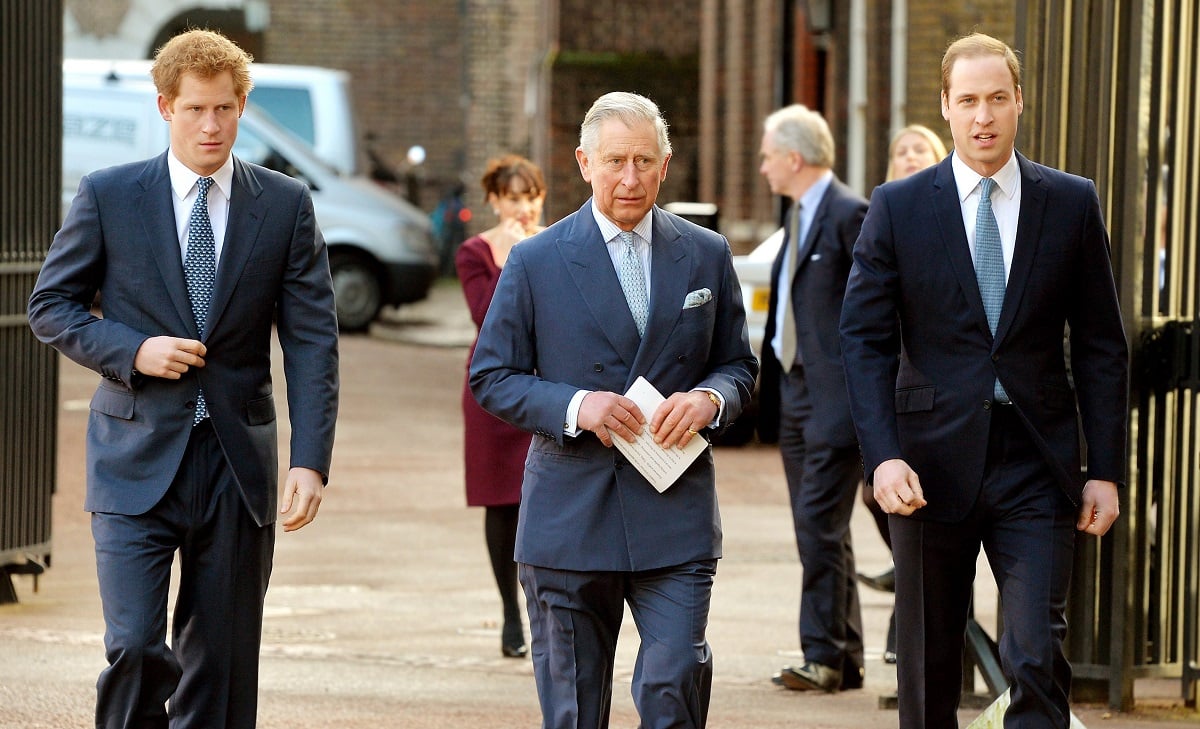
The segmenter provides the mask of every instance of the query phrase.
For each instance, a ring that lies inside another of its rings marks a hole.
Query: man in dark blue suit
[[[799,637],[805,660],[802,665],[784,667],[772,680],[790,689],[832,691],[862,688],[864,667],[861,614],[849,522],[862,478],[861,462],[847,398],[838,330],[839,318],[854,245],[867,208],[867,201],[840,182],[833,173],[834,141],[823,116],[798,104],[775,111],[765,120],[759,167],[774,193],[792,199],[785,225],[786,236],[771,270],[772,291],[762,347],[762,402],[778,402],[780,448],[789,494],[798,553],[803,569],[799,616]]]
[[[713,661],[705,636],[716,561],[721,555],[721,532],[711,449],[707,447],[675,483],[659,493],[613,445],[613,438],[631,440],[646,427],[664,450],[686,445],[706,429],[723,427],[736,418],[748,401],[758,367],[748,343],[741,293],[725,238],[664,211],[654,204],[672,153],[665,124],[654,102],[634,94],[614,92],[597,99],[583,121],[576,158],[594,196],[579,210],[512,249],[480,333],[470,371],[471,388],[482,406],[502,419],[537,434],[527,455],[515,556],[527,598],[535,675],[545,728],[608,726],[617,636],[627,602],[642,639],[634,671],[633,696],[644,726],[703,727],[707,720]],[[624,393],[642,376],[667,397],[655,411],[643,413]]]
[[[246,728],[255,726],[263,603],[271,570],[277,513],[284,513],[284,531],[299,529],[315,518],[329,470],[337,406],[337,327],[325,243],[317,227],[309,190],[298,181],[232,157],[238,122],[251,87],[248,55],[221,34],[192,30],[169,41],[158,53],[152,70],[160,114],[170,127],[170,148],[157,158],[95,172],[84,178],[62,228],[54,239],[29,303],[29,321],[36,336],[103,377],[91,402],[88,428],[86,509],[91,512],[109,665],[97,681],[96,727]],[[279,507],[277,425],[270,373],[273,323],[284,355],[291,429],[290,468]],[[170,648],[166,642],[168,589],[176,551],[181,567]],[[102,318],[90,311],[99,293]]]
[[[876,501],[889,513],[896,569],[899,708],[902,729],[956,727],[964,635],[978,550],[982,544],[998,584],[1003,620],[1001,661],[1012,692],[1006,728],[1069,727],[1070,668],[1062,648],[1075,530],[1103,536],[1119,515],[1118,485],[1125,473],[1128,353],[1098,197],[1092,182],[1036,164],[1015,152],[1014,141],[1023,104],[1019,63],[1006,43],[976,33],[950,44],[942,63],[942,111],[954,138],[954,154],[935,167],[875,189],[855,252],[841,323],[851,407]],[[1081,474],[1080,423],[1086,448],[1086,477]],[[1069,362],[1064,350],[1064,333],[1069,332]]]

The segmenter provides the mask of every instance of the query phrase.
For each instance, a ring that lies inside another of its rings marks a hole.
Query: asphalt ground
[[[265,729],[478,727],[538,727],[540,720],[530,663],[501,657],[499,647],[500,607],[484,548],[481,511],[463,506],[460,397],[466,348],[474,334],[456,283],[439,283],[428,301],[391,312],[367,335],[345,336],[341,348],[342,398],[332,479],[317,521],[299,532],[278,535],[274,573],[267,600],[261,665],[260,726]],[[778,452],[772,446],[751,445],[715,451],[726,546],[714,587],[709,636],[716,662],[709,726],[733,729],[880,729],[897,726],[896,711],[879,707],[895,687],[895,670],[881,661],[891,595],[861,589],[868,654],[865,689],[833,695],[792,692],[769,683],[779,666],[800,662],[796,631],[800,572]],[[19,603],[0,606],[0,729],[61,729],[91,726],[96,676],[103,667],[103,630],[88,517],[82,510],[84,427],[96,375],[64,360],[61,366],[57,492],[53,500],[53,562],[34,591],[31,577],[15,578]],[[1200,725],[1200,715],[1181,706],[1178,680],[1141,680],[1137,686],[1138,710],[1119,714],[1097,705],[1075,705],[1074,711],[1087,728],[1146,729]],[[612,727],[638,726],[628,689],[638,638],[628,617],[618,648]],[[888,555],[864,508],[856,508],[852,525],[860,569],[870,574],[888,567]],[[977,615],[984,626],[995,625],[995,590],[984,561],[977,584]],[[282,458],[286,467],[287,422],[282,370],[276,372]],[[978,703],[959,712],[963,728],[983,711]]]

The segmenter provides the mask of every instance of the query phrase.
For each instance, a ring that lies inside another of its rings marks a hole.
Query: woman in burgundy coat
[[[467,505],[485,507],[485,538],[503,606],[502,655],[519,659],[528,653],[520,612],[517,570],[513,557],[525,456],[532,436],[483,411],[464,382],[463,394],[465,477]],[[546,190],[543,174],[537,165],[515,154],[491,160],[481,182],[486,198],[500,220],[495,226],[463,242],[456,255],[456,268],[475,327],[481,326],[509,252],[515,244],[541,230],[540,221]]]

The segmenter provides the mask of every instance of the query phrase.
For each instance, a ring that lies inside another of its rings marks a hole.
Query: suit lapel
[[[796,268],[798,278],[800,269],[805,265],[820,234],[821,229],[827,217],[829,203],[836,180],[831,180],[829,185],[819,201],[805,238],[801,243],[798,250],[798,258]],[[795,277],[792,282],[793,287],[795,283]]]
[[[662,351],[681,314],[683,304],[690,278],[690,262],[684,240],[678,230],[662,211],[655,207],[652,212],[653,224],[651,251],[651,286],[650,313],[644,337],[639,348],[627,386],[631,385],[637,374],[646,372]]]
[[[1032,268],[1038,245],[1046,205],[1047,193],[1043,180],[1034,167],[1022,156],[1016,152],[1021,176],[1021,199],[1013,258],[1008,278],[1000,319],[997,326],[996,341],[1002,340],[1014,319]]]
[[[233,183],[229,204],[228,220],[211,303],[208,317],[207,332],[211,333],[218,325],[246,263],[258,240],[258,234],[265,217],[265,204],[261,198],[262,188],[256,177],[244,163],[235,158]]]
[[[963,292],[972,316],[985,335],[990,339],[992,335],[986,317],[962,218],[962,209],[954,176],[951,159],[948,155],[939,165],[934,176],[934,189],[931,202],[941,234],[941,239],[955,276]]]
[[[197,338],[198,334],[183,272],[178,231],[176,224],[170,179],[165,152],[148,163],[137,179],[141,189],[134,205],[146,236],[146,245],[158,268],[169,297],[190,337]]]
[[[610,343],[628,365],[632,366],[640,341],[632,315],[624,304],[625,298],[606,246],[591,212],[591,199],[574,214],[564,236],[557,240],[557,246],[567,264],[567,269],[589,312]],[[614,302],[620,302],[620,306],[614,306]],[[651,304],[653,318],[653,300]]]

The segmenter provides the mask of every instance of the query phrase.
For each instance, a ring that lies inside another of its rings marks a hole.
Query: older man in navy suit
[[[660,494],[613,445],[613,437],[631,440],[646,427],[663,449],[685,446],[707,429],[728,425],[748,402],[758,367],[748,343],[741,294],[725,238],[661,210],[654,204],[672,154],[664,120],[650,99],[617,91],[598,98],[584,118],[576,156],[583,178],[591,184],[594,196],[581,209],[512,249],[472,358],[470,382],[483,408],[536,435],[527,458],[515,556],[527,598],[535,675],[545,727],[602,727],[608,724],[617,636],[627,602],[642,638],[633,678],[633,696],[644,727],[703,727],[706,723],[712,675],[712,656],[705,637],[716,561],[721,555],[721,533],[711,449],[706,449],[672,485]],[[655,411],[644,413],[624,394],[640,375],[667,397]]]
[[[834,140],[823,116],[801,105],[790,105],[766,117],[760,153],[760,170],[774,192],[792,199],[785,226],[786,236],[772,267],[772,288],[763,344],[761,402],[778,403],[780,451],[787,483],[798,553],[803,568],[799,616],[799,636],[805,662],[779,670],[772,680],[792,690],[833,692],[862,688],[864,677],[862,625],[850,528],[851,514],[863,475],[847,397],[837,328],[854,244],[867,209],[867,201],[844,185],[833,173]]]
[[[1099,201],[1092,182],[1030,162],[1013,149],[1023,103],[1018,60],[1006,43],[977,33],[952,43],[942,61],[942,110],[954,138],[954,154],[939,165],[876,189],[857,244],[840,325],[852,412],[876,500],[889,514],[896,569],[900,725],[904,729],[955,728],[964,635],[978,550],[982,544],[998,582],[1003,619],[1002,665],[1012,691],[1004,725],[1009,729],[1068,728],[1070,668],[1063,650],[1066,602],[1076,530],[1103,536],[1119,515],[1118,484],[1125,474],[1128,354]],[[1086,447],[1086,477],[1081,475],[1080,422]],[[1064,333],[1069,331],[1069,362],[1064,350]]]
[[[248,728],[256,724],[259,650],[264,599],[271,570],[277,511],[285,514],[284,531],[299,529],[315,518],[330,465],[337,405],[337,328],[326,252],[306,186],[288,177],[238,160],[230,154],[250,87],[249,56],[222,35],[192,30],[169,41],[158,53],[152,70],[160,114],[170,127],[170,148],[154,159],[103,170],[86,176],[46,259],[28,306],[31,328],[40,339],[103,377],[91,403],[87,441],[87,498],[95,543],[109,665],[99,676],[96,727]],[[273,324],[284,354],[291,428],[290,464],[279,506],[277,425],[270,373]],[[176,551],[181,569],[170,648],[166,642],[168,590]],[[90,311],[99,292],[102,318]]]

